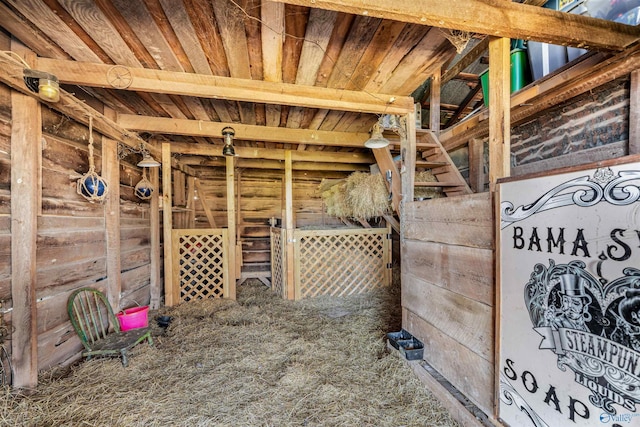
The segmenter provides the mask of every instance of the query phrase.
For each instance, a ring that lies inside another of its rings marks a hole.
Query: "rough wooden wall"
[[[629,107],[630,83],[629,78],[625,77],[610,82],[593,91],[583,94],[549,110],[527,122],[511,128],[511,175],[516,176],[624,156],[628,154],[629,132]],[[468,146],[448,153],[465,178],[469,176]],[[484,138],[485,171],[488,175],[488,138]]]
[[[106,244],[105,209],[102,204],[92,204],[76,193],[76,180],[88,171],[88,128],[44,107],[43,111],[42,168],[42,213],[38,217],[37,248],[36,260],[37,280],[38,369],[43,369],[78,358],[81,345],[69,321],[66,307],[69,294],[81,286],[91,286],[106,290],[110,283],[106,270]],[[120,205],[121,305],[127,307],[137,304],[149,304],[150,251],[149,236],[150,228],[148,208],[149,204],[138,199],[133,192],[134,185],[141,179],[141,170],[122,162],[120,168]],[[10,212],[11,180],[10,147],[11,121],[8,87],[0,86],[0,296],[7,321],[11,321],[11,255]],[[101,136],[94,132],[96,172],[101,172]]]
[[[625,77],[606,84],[595,90],[576,97],[570,101],[553,108],[533,120],[512,129],[512,176],[570,166],[628,155],[629,123],[629,78]]]
[[[237,180],[236,193],[239,198],[239,206],[237,219],[238,235],[242,241],[244,265],[269,270],[270,254],[269,222],[272,217],[281,220],[284,207],[284,196],[283,177],[280,172],[240,171],[235,174]],[[338,220],[327,215],[320,194],[317,190],[322,178],[309,172],[306,176],[298,174],[293,183],[293,205],[296,227],[331,225],[338,224]],[[206,202],[213,214],[218,227],[227,227],[226,192],[226,183],[223,177],[202,177],[199,182],[204,194],[198,194],[199,201],[196,205],[196,228],[207,228],[209,224],[202,203]]]
[[[425,343],[424,358],[451,383],[488,415],[493,412],[494,370],[494,280],[493,263],[494,235],[492,205],[490,193],[479,193],[472,195],[406,203],[403,217],[401,247],[402,255],[402,327]]]

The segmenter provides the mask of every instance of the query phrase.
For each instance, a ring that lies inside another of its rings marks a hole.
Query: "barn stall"
[[[84,2],[3,0],[0,5],[2,147],[0,151],[2,256],[0,282],[7,366],[11,362],[11,390],[33,392],[14,401],[7,393],[6,416],[30,424],[23,411],[47,411],[46,406],[33,406],[59,393],[54,389],[87,367],[120,369],[106,376],[126,379],[138,362],[179,344],[181,318],[205,309],[189,327],[202,330],[216,308],[197,308],[212,296],[216,305],[238,300],[240,309],[256,302],[255,287],[268,291],[264,306],[276,304],[267,297],[274,290],[292,300],[298,261],[327,258],[338,249],[336,245],[296,257],[296,233],[359,224],[367,235],[382,221],[384,238],[396,243],[401,300],[383,300],[402,322],[389,320],[380,308],[371,339],[384,346],[386,332],[403,329],[424,345],[422,360],[403,362],[400,373],[420,380],[462,425],[502,424],[498,400],[500,297],[498,221],[496,191],[508,176],[524,179],[559,168],[571,168],[615,158],[632,163],[638,150],[638,28],[626,12],[605,20],[539,8],[541,2],[486,4],[469,0],[468,9],[450,10],[435,2],[418,10],[409,5],[368,5],[365,14],[357,3],[345,1],[229,2]],[[150,306],[152,328],[155,315],[166,314],[175,318],[165,333],[158,330],[154,347],[136,346],[130,368],[124,369],[113,359],[80,362],[82,346],[66,311],[69,294],[83,286],[101,289],[116,311],[138,305]],[[323,180],[343,180],[356,171],[382,175],[390,210],[374,220],[330,216],[320,191]],[[508,86],[512,39],[531,41],[530,65],[536,40],[564,49],[565,63],[512,93]],[[334,305],[327,318],[349,320],[368,308],[357,293],[393,292],[394,284],[375,290],[353,286],[341,276],[329,277],[328,286],[343,286],[351,296],[309,298]],[[338,417],[328,420],[317,414],[289,420],[327,425],[370,420],[341,406],[318,404],[318,411]],[[276,273],[272,237],[279,233],[286,265]],[[395,370],[396,352],[363,346]],[[388,424],[429,424],[429,415],[418,411],[415,419],[389,418]],[[334,266],[319,263],[309,270],[313,282]],[[258,345],[258,329],[246,328],[243,344]],[[589,50],[570,62],[564,44]],[[443,197],[421,200],[420,191],[437,187]],[[488,67],[489,89],[483,95],[478,75]],[[60,94],[38,99],[38,84]],[[402,381],[388,380],[389,389],[401,396]],[[368,269],[369,262],[353,262],[345,270]],[[387,285],[390,275],[387,261],[378,277]],[[230,321],[232,327],[260,323],[255,319]],[[348,331],[364,338],[356,320]],[[281,301],[306,310],[306,301]],[[74,367],[59,376],[50,373],[61,367]],[[151,158],[158,164],[147,168],[140,160]],[[52,423],[65,422],[52,408]],[[92,189],[77,184],[93,177]],[[419,178],[428,170],[436,181]],[[353,299],[357,308],[339,308]],[[577,421],[588,423],[585,410]],[[237,400],[224,406],[237,409]]]

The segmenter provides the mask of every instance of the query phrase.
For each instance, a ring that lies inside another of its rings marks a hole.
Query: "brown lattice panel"
[[[390,284],[390,272],[391,252],[389,236],[390,230],[386,229],[313,230],[295,230],[295,274],[296,282],[295,299],[326,295],[340,296],[356,294]]]
[[[287,297],[286,293],[287,289],[286,283],[285,262],[285,254],[286,248],[285,231],[284,229],[272,227],[270,230],[271,234],[271,285],[274,292],[286,299]]]
[[[175,278],[174,283],[179,283],[179,302],[185,302],[197,299],[224,297],[228,296],[229,283],[228,285],[227,234],[227,229],[182,229],[173,231],[173,257]]]

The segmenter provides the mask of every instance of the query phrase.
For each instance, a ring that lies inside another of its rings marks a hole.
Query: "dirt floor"
[[[320,297],[299,302],[283,301],[258,281],[249,281],[239,287],[237,301],[215,299],[195,301],[151,313],[155,345],[142,344],[133,350],[128,367],[124,368],[118,359],[94,359],[41,375],[37,392],[29,396],[13,396],[7,390],[0,400],[0,425],[21,426],[392,426],[458,426],[396,353],[386,349],[386,333],[400,329],[400,307],[398,289],[392,287],[364,295],[339,298]],[[171,315],[172,321],[166,331],[154,323],[158,314]]]

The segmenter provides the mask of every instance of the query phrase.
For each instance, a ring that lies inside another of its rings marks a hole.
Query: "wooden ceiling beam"
[[[327,163],[371,164],[375,161],[371,153],[341,152],[311,151],[292,151],[292,161]],[[191,155],[221,157],[223,146],[217,145],[171,142],[171,154]],[[284,160],[284,154],[286,150],[236,146],[234,148],[237,157],[251,159],[280,160]]]
[[[480,41],[463,56],[449,69],[442,75],[442,85],[457,77],[461,72],[478,59],[483,54],[487,51],[489,38],[486,37]]]
[[[499,37],[540,41],[553,44],[600,50],[621,51],[640,39],[640,28],[575,14],[571,14],[505,0],[467,0],[456,3],[456,8],[449,3],[438,0],[407,1],[399,2],[395,0],[377,0],[373,2],[369,0],[274,0],[280,2],[318,8],[430,26],[462,30]]]
[[[61,83],[93,87],[114,88],[131,91],[146,92],[272,104],[368,113],[402,115],[414,110],[413,98],[406,96],[363,92],[247,79],[150,69],[125,67],[102,64],[43,58],[38,58],[37,69],[56,75]]]
[[[222,129],[230,125],[235,131],[235,139],[240,140],[283,143],[363,148],[365,141],[369,139],[369,133],[339,132],[250,125],[238,123],[227,123],[182,119],[178,119],[132,115],[119,115],[118,120],[119,125],[127,129],[154,133],[208,137],[217,137],[222,138]]]
[[[294,161],[292,164],[292,170],[323,171],[370,171],[369,164],[347,163],[328,163],[306,162]],[[257,169],[269,169],[284,170],[284,162],[279,160],[249,159],[241,159],[236,160],[236,168]],[[195,156],[190,158],[180,157],[181,162],[192,166],[221,167],[225,167],[225,161],[222,157],[213,159],[208,159],[201,156]]]

